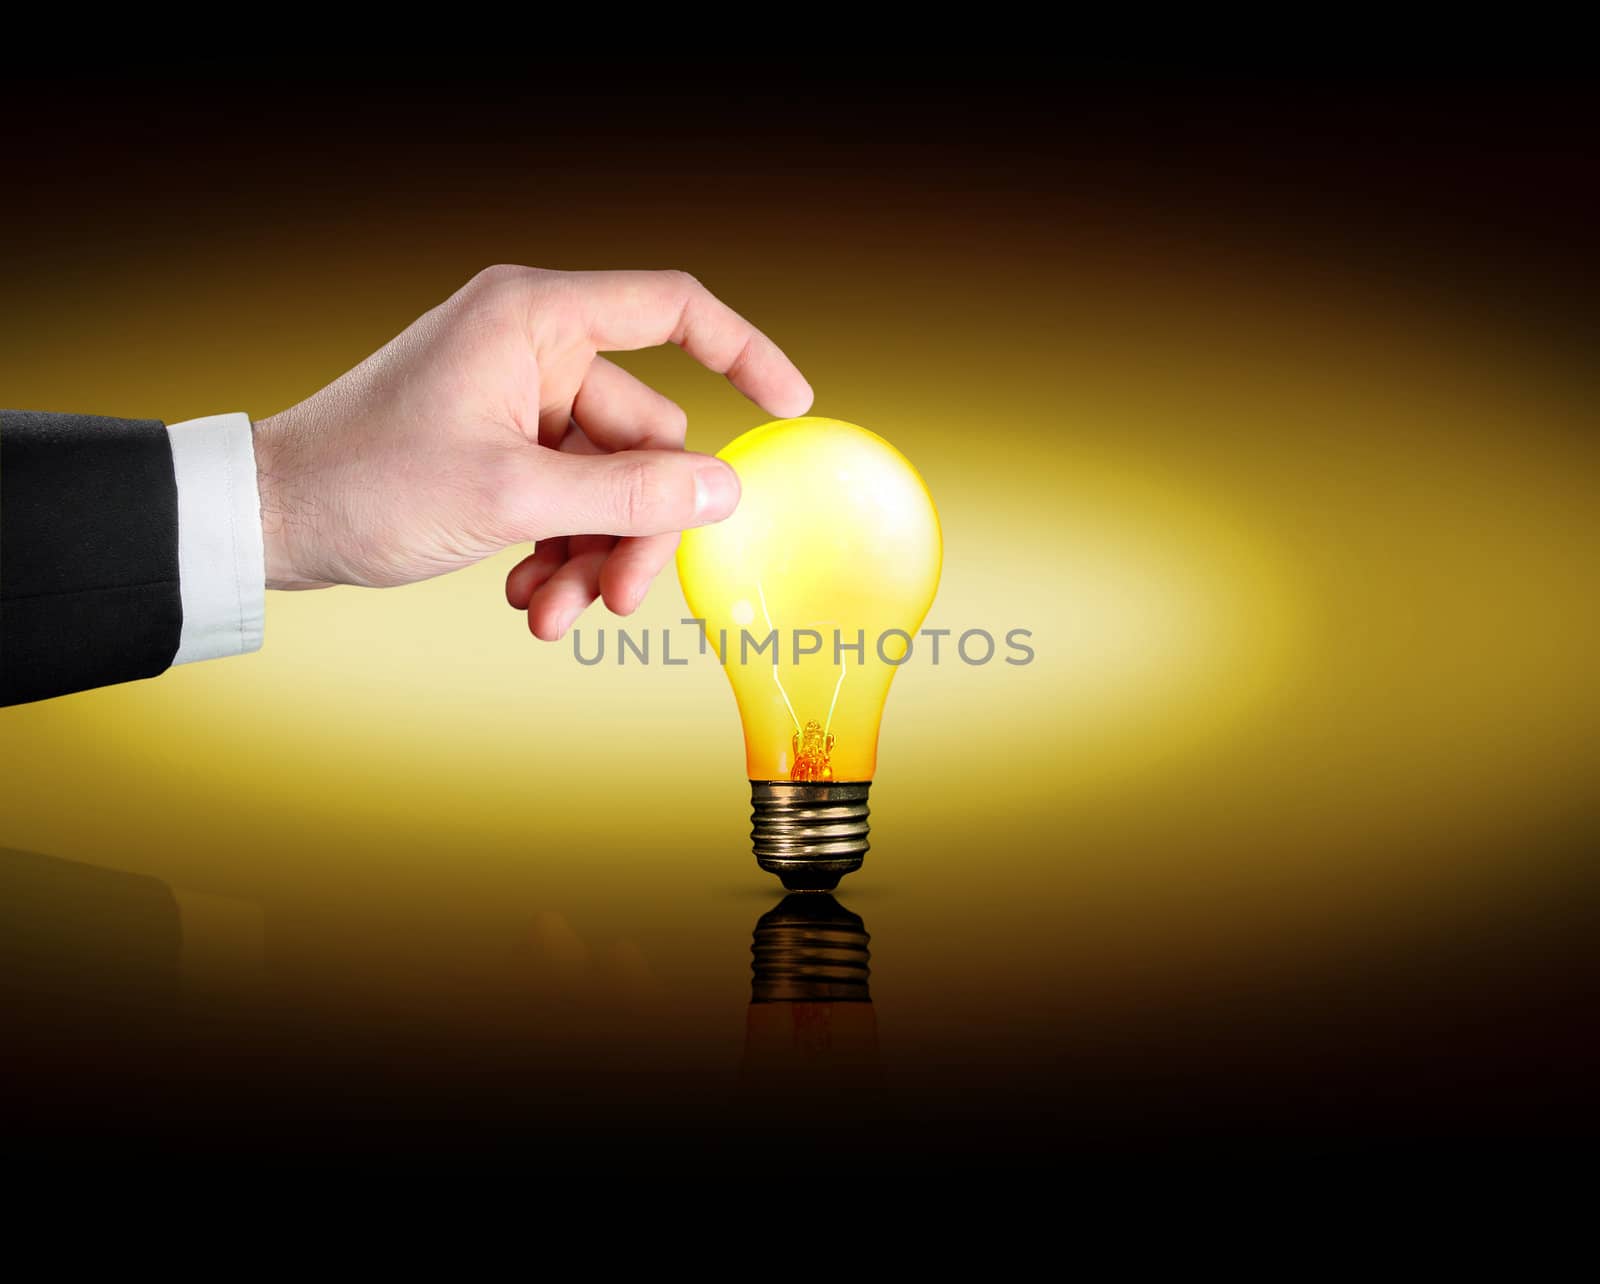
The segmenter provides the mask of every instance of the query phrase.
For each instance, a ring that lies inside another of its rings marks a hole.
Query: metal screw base
[[[752,781],[752,845],[759,866],[778,876],[786,888],[795,891],[826,891],[835,888],[842,876],[859,868],[869,846],[867,797],[871,782],[818,783]]]
[[[753,965],[752,1002],[870,1002],[868,936],[861,918],[839,904],[831,895],[792,893],[757,922],[752,945]]]

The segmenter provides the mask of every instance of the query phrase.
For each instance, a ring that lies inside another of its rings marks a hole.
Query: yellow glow
[[[893,629],[915,637],[937,590],[942,560],[939,519],[923,480],[907,459],[879,436],[843,421],[814,417],[773,422],[743,434],[719,453],[739,474],[743,493],[738,511],[726,522],[686,532],[676,561],[685,597],[725,666],[743,721],[749,778],[757,780],[819,779],[872,780],[880,722],[891,681],[907,644]]]
[[[123,227],[93,271],[62,277],[72,247],[19,265],[0,324],[0,378],[8,404],[179,419],[235,408],[263,415],[296,402],[360,359],[490,261],[607,262],[632,245],[641,261],[682,260],[780,339],[825,398],[906,451],[936,498],[947,551],[926,627],[985,628],[1003,641],[994,663],[905,664],[882,733],[872,851],[848,898],[895,959],[872,980],[904,1051],[1004,994],[1017,1030],[1035,1013],[1121,1011],[1136,990],[1226,975],[1276,988],[1338,952],[1482,917],[1528,897],[1586,897],[1569,843],[1588,831],[1600,713],[1600,511],[1593,494],[1600,456],[1588,349],[1553,345],[1546,313],[1462,309],[1411,282],[1141,233],[977,205],[918,206],[916,237],[891,199],[798,205],[782,184],[740,188],[737,235],[689,192],[642,243],[635,190],[621,180],[586,202],[454,202],[429,211],[428,236],[376,206],[360,227],[216,222],[200,241],[180,218],[159,250]],[[747,803],[722,673],[696,650],[676,582],[658,582],[626,628],[653,634],[652,664],[617,663],[614,622],[598,603],[578,622],[591,653],[598,627],[613,635],[602,666],[534,641],[502,592],[523,545],[469,570],[400,589],[270,593],[261,653],[177,667],[162,677],[0,711],[0,844],[118,868],[265,907],[272,965],[319,1003],[330,988],[380,987],[399,1006],[461,978],[476,958],[484,988],[510,976],[488,923],[527,939],[533,912],[560,911],[591,944],[636,940],[702,1041],[673,1043],[738,1059],[756,902],[737,889],[767,885],[734,818]],[[736,393],[671,347],[616,358],[687,411],[690,448],[715,452],[759,419]],[[1003,631],[1030,628],[1035,663],[1006,665]],[[965,895],[980,851],[986,895]],[[661,630],[687,666],[660,664]]]

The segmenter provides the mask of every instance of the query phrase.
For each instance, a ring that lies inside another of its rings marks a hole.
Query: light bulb
[[[721,523],[685,532],[676,561],[685,598],[729,676],[743,724],[757,862],[793,890],[827,890],[860,865],[868,846],[868,790],[875,773],[880,722],[893,676],[913,654],[913,641],[935,595],[943,559],[938,514],[921,476],[904,456],[878,435],[843,421],[813,417],[772,422],[741,435],[718,454],[737,472],[743,492],[736,513]]]

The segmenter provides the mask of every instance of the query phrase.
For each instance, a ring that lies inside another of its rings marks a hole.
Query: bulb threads
[[[860,868],[869,844],[868,782],[834,782],[752,781],[752,845],[759,866],[778,876],[786,888],[793,891],[825,891],[833,889],[844,875]]]

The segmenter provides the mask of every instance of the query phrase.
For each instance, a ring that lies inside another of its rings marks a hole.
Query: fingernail
[[[738,481],[732,469],[721,463],[702,465],[695,473],[694,519],[697,524],[719,521],[731,514],[738,503],[740,492]]]
[[[574,607],[569,609],[558,618],[557,639],[563,638],[581,611],[581,608]]]

